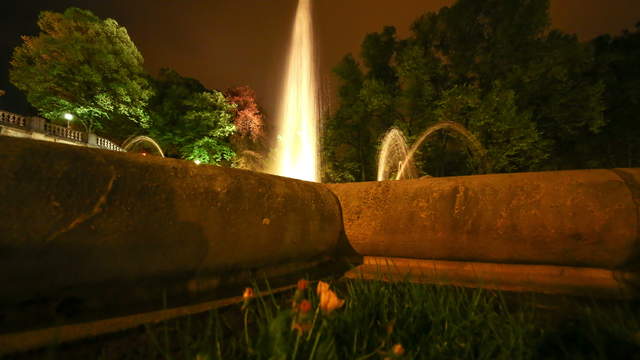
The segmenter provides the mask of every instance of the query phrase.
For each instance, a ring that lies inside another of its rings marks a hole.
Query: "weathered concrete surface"
[[[176,296],[212,290],[234,280],[249,281],[251,269],[269,268],[271,274],[282,275],[312,266],[334,255],[342,230],[339,206],[334,195],[322,185],[247,171],[209,166],[198,166],[190,162],[67,146],[58,144],[5,137],[0,138],[0,305],[30,304],[55,298],[71,300],[53,306],[72,308],[86,296],[100,296],[105,303],[134,298],[161,304],[163,291]]]
[[[638,273],[597,268],[567,266],[518,264],[503,264],[480,262],[461,262],[457,261],[375,257],[364,256],[363,264],[344,274],[346,278],[391,281],[409,281],[417,283],[448,285],[477,288],[483,288],[503,291],[530,292],[604,298],[629,299],[638,297],[638,290],[634,284],[638,284],[640,277]]]
[[[618,268],[637,264],[640,245],[638,241],[638,210],[640,169],[617,169],[506,174],[327,185],[340,199],[346,235],[352,247],[360,254],[374,256],[471,261],[520,264],[547,264],[604,268]]]

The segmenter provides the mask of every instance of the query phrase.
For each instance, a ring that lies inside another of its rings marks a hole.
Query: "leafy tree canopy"
[[[227,101],[221,92],[214,90],[208,90],[197,80],[184,77],[169,69],[161,69],[158,79],[153,80],[155,95],[150,102],[151,119],[149,129],[150,136],[160,143],[167,154],[203,163],[219,165],[232,160],[236,155],[227,139],[236,131],[233,121],[236,105]]]
[[[464,124],[487,149],[494,171],[503,172],[563,168],[577,157],[576,149],[566,140],[596,135],[605,125],[602,81],[593,75],[594,55],[591,45],[578,42],[577,38],[549,29],[549,0],[459,0],[452,6],[419,17],[412,26],[412,35],[405,39],[397,39],[393,27],[385,27],[382,32],[367,35],[362,43],[361,64],[350,54],[333,70],[343,82],[339,91],[340,107],[326,118],[323,145],[326,181],[372,180],[376,173],[376,157],[381,138],[391,126],[401,128],[412,142],[431,125],[439,121],[452,120]],[[423,172],[440,175],[467,174],[479,171],[462,146],[452,146],[446,135],[429,140],[422,150],[422,158],[417,160]],[[463,152],[462,156],[446,156],[453,152]]]
[[[627,30],[618,36],[603,35],[593,40],[591,44],[595,47],[597,77],[603,81],[605,85],[604,97],[606,105],[605,114],[606,124],[602,131],[594,138],[600,156],[595,156],[587,149],[581,149],[584,160],[589,167],[640,167],[640,21],[632,31]]]
[[[101,20],[89,11],[70,7],[63,13],[45,11],[40,14],[38,24],[41,32],[36,36],[23,36],[23,44],[15,49],[11,60],[10,79],[13,84],[26,93],[28,101],[45,117],[51,119],[60,119],[63,113],[73,113],[89,131],[112,127],[129,129],[133,126],[147,127],[149,118],[145,110],[146,104],[153,93],[143,72],[143,58],[129,37],[126,29],[112,19]]]
[[[230,141],[237,155],[234,161],[234,166],[245,169],[260,171],[265,169],[268,156],[268,138],[267,134],[269,131],[265,122],[265,117],[256,100],[256,95],[254,90],[248,86],[239,86],[225,90],[225,95],[228,101],[236,106],[234,112],[233,122],[237,131],[230,137]]]

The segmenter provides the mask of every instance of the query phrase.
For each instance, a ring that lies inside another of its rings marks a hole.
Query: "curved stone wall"
[[[616,268],[627,266],[638,260],[638,210],[640,169],[616,169],[503,174],[327,185],[340,198],[346,235],[352,247],[362,255],[375,256],[472,261],[520,264],[546,264]]]
[[[85,312],[103,314],[102,309],[130,312],[148,310],[149,304],[162,305],[162,297],[168,297],[172,306],[202,300],[202,296],[222,296],[226,287],[235,294],[261,271],[271,278],[304,275],[310,268],[337,272],[324,266],[339,257],[353,256],[356,263],[367,257],[446,260],[467,262],[575,266],[597,269],[630,269],[632,283],[637,281],[639,250],[640,169],[591,170],[489,175],[362,183],[324,185],[236,169],[196,165],[190,162],[76,147],[0,136],[0,267],[2,282],[0,289],[0,327],[35,327],[55,321],[60,314],[79,321]],[[456,265],[466,278],[476,273],[476,267],[456,263],[437,276],[449,279]],[[529,277],[514,270],[508,283],[527,284]],[[539,289],[551,274],[529,289]],[[606,273],[612,278],[624,272]],[[49,314],[45,320],[41,311]]]
[[[198,166],[192,162],[74,147],[0,136],[0,260],[3,284],[0,288],[0,304],[56,295],[64,297],[86,293],[117,298],[133,297],[141,289],[155,289],[155,300],[160,304],[162,288],[182,287],[173,293],[216,288],[238,272],[269,267],[275,274],[283,274],[334,255],[342,229],[339,207],[336,197],[322,185],[247,171],[213,166]]]

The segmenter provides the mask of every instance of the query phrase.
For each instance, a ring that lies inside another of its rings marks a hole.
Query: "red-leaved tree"
[[[260,164],[265,157],[266,149],[266,133],[264,117],[256,101],[254,90],[248,86],[239,86],[226,90],[224,93],[227,101],[236,105],[236,107],[233,121],[236,131],[230,139],[239,157],[238,162],[238,167],[249,168],[258,170],[265,164]]]
[[[236,105],[234,120],[234,124],[236,128],[236,136],[247,138],[254,142],[260,142],[264,137],[264,120],[257,103],[255,99],[255,91],[248,86],[238,86],[225,91],[225,95],[228,101]]]

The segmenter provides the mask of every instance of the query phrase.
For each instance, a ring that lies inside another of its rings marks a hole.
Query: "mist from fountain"
[[[310,181],[318,181],[317,127],[318,111],[316,76],[317,69],[314,53],[314,43],[311,0],[299,0],[296,12],[287,65],[279,113],[278,139],[274,153],[274,159],[270,172],[278,175]]]
[[[147,136],[136,136],[125,140],[121,147],[123,150],[128,152],[134,149],[142,144],[150,144],[157,152],[161,157],[165,157],[162,149],[156,141],[151,138]]]

